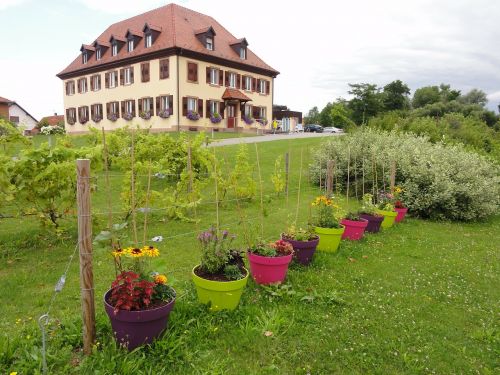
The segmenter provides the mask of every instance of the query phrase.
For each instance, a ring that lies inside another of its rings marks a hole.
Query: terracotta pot
[[[284,256],[272,257],[267,257],[255,254],[249,251],[247,254],[250,265],[250,271],[254,280],[258,284],[264,284],[264,285],[283,282],[285,280],[289,264],[292,259],[292,254]]]
[[[119,310],[115,315],[114,307],[109,304],[107,300],[113,290],[109,289],[104,296],[104,306],[107,314],[111,322],[111,324],[117,343],[125,347],[130,351],[142,345],[149,344],[159,337],[167,327],[169,315],[173,308],[175,303],[175,298],[167,304],[154,309],[135,311]]]
[[[380,215],[376,216],[377,215],[361,214],[359,216],[368,221],[367,227],[365,228],[365,232],[376,233],[380,232],[380,227],[383,220],[384,220],[384,216]]]
[[[243,290],[247,283],[249,275],[249,271],[245,269],[246,273],[245,277],[239,280],[227,281],[217,281],[204,279],[195,274],[195,270],[198,266],[197,264],[192,271],[192,278],[196,288],[199,302],[206,304],[210,304],[210,311],[229,310],[234,310],[239,304]]]
[[[294,250],[293,259],[299,263],[304,265],[308,265],[311,263],[313,256],[316,251],[317,246],[319,242],[319,236],[317,239],[308,241],[299,241],[282,238],[284,241],[290,243],[293,247]]]
[[[398,213],[395,219],[395,222],[401,222],[404,218],[407,212],[408,212],[408,208],[395,208],[395,211]]]
[[[360,222],[352,220],[342,219],[340,223],[345,227],[344,233],[342,235],[342,239],[355,240],[360,240],[363,236],[365,229],[368,224],[368,220],[361,218]]]

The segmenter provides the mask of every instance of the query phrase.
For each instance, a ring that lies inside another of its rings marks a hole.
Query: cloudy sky
[[[281,73],[276,80],[275,102],[305,112],[315,105],[321,108],[328,102],[340,96],[348,97],[348,83],[368,82],[383,85],[395,79],[401,79],[413,89],[445,82],[465,92],[475,87],[483,89],[489,96],[489,107],[495,110],[500,102],[500,26],[500,2],[493,0],[415,0],[411,1],[391,0],[357,0],[343,1],[331,0],[287,1],[253,0],[243,7],[234,1],[218,0],[177,0],[178,4],[212,16],[237,37],[246,37],[253,51]],[[62,82],[55,76],[77,56],[82,43],[90,44],[110,24],[168,3],[157,0],[0,0],[0,34],[3,40],[0,56],[0,96],[16,101],[38,119],[53,112],[63,113]]]

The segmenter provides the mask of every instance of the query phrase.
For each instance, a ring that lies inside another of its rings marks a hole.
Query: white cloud
[[[5,10],[5,9],[20,5],[26,2],[28,0],[1,0],[0,3],[0,10]]]
[[[143,13],[149,10],[166,4],[166,2],[161,0],[140,0],[142,1],[134,0],[75,0],[78,2],[87,7],[91,9],[108,13],[113,14],[128,14],[132,13],[133,15]]]

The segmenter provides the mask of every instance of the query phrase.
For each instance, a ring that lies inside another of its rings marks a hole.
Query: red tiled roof
[[[13,103],[13,101],[7,99],[2,97],[0,97],[0,103],[5,103],[10,104],[8,103]]]
[[[180,48],[211,57],[220,58],[232,62],[259,68],[275,75],[279,73],[248,49],[246,60],[242,60],[229,44],[238,39],[211,17],[175,4],[170,4],[113,24],[106,29],[96,40],[110,40],[111,35],[122,41],[128,30],[143,30],[144,24],[160,26],[162,31],[150,48],[145,48],[143,41],[139,42],[137,47],[132,52],[128,52],[126,48],[121,48],[117,56],[111,56],[110,51],[106,52],[99,61],[91,57],[84,65],[80,54],[73,62],[57,75],[59,76],[102,65],[119,61],[126,58],[131,58],[170,48]],[[212,26],[216,34],[215,43],[215,49],[212,51],[205,48],[195,35],[195,31],[208,28]]]
[[[226,100],[237,99],[235,100],[246,101],[250,101],[252,100],[240,91],[236,89],[226,88],[222,96],[222,99]]]
[[[46,120],[47,120],[48,124],[54,126],[52,125],[57,125],[62,122],[63,124],[64,122],[64,116],[62,115],[55,115],[53,116],[47,116],[42,118],[41,121]]]

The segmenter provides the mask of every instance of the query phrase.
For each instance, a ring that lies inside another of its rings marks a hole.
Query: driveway
[[[255,143],[273,141],[281,140],[294,139],[326,137],[333,137],[338,136],[343,134],[335,133],[291,133],[287,134],[269,134],[260,136],[246,137],[233,138],[214,140],[207,147],[216,147],[230,145],[235,145],[245,143]]]

